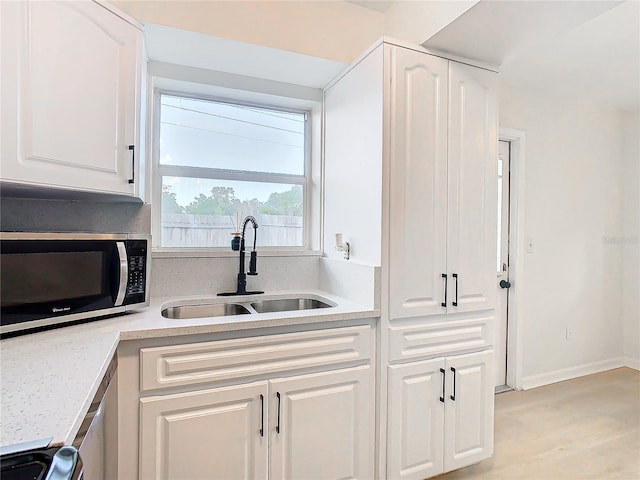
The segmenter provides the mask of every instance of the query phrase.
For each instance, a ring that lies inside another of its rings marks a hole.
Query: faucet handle
[[[250,252],[249,272],[248,270],[247,274],[250,275],[258,275],[257,268],[257,252],[254,250]]]

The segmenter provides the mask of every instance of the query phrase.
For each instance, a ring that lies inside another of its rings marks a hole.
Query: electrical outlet
[[[573,334],[574,334],[573,330],[569,327],[567,327],[566,330],[566,340],[572,340],[573,338]]]

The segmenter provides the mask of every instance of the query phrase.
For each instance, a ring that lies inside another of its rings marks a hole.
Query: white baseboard
[[[628,366],[632,368],[636,368],[640,366],[640,362],[635,361],[636,366],[629,365],[626,361],[632,361],[632,359],[625,357],[619,357],[603,361],[591,363],[530,376],[523,378],[522,386],[524,390],[538,387],[587,375],[593,374],[624,366]]]
[[[623,365],[630,368],[640,371],[640,359],[633,358],[628,356],[623,358]]]

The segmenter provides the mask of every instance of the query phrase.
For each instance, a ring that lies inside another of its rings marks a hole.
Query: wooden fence
[[[212,215],[180,214],[172,214],[164,213],[162,224],[162,247],[229,247],[234,229],[230,216]],[[257,246],[298,246],[303,245],[303,224],[301,216],[272,215],[259,214],[254,216],[259,224],[257,239]],[[248,224],[246,234],[247,247],[252,246],[253,238],[252,228]]]

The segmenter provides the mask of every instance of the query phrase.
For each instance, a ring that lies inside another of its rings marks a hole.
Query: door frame
[[[525,144],[526,136],[524,131],[511,128],[499,127],[499,140],[510,141],[510,176],[509,269],[509,279],[512,284],[508,297],[507,340],[507,385],[517,390],[523,390],[523,349],[524,311],[524,263],[526,251],[525,230]]]

